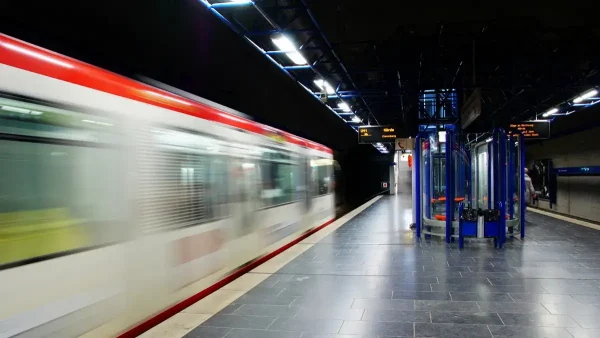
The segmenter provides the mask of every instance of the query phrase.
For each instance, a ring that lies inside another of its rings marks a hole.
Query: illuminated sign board
[[[358,128],[359,134],[359,143],[363,144],[384,143],[394,143],[397,137],[396,128],[391,126],[364,126]]]
[[[526,139],[546,139],[550,138],[550,121],[525,121],[523,122],[513,122],[509,123],[507,130],[508,134],[515,134],[522,133]]]

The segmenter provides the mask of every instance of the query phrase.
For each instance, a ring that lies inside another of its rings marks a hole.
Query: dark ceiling
[[[258,32],[276,29],[285,30],[304,50],[304,55],[319,73],[342,90],[361,94],[348,100],[361,117],[374,123],[397,125],[405,135],[416,135],[419,93],[427,89],[457,88],[460,103],[476,87],[482,88],[483,114],[474,126],[482,130],[509,119],[530,118],[600,82],[600,26],[595,8],[588,8],[582,3],[562,3],[559,8],[546,2],[533,5],[483,2],[460,6],[455,2],[353,1],[347,0],[256,0],[259,8],[273,20],[269,24],[255,8],[223,9],[223,14],[245,32]],[[253,115],[259,120],[340,149],[356,141],[356,133],[305,91],[195,0],[167,1],[48,2],[8,0],[0,3],[0,31],[124,74],[141,73]],[[312,83],[316,75],[311,70],[290,71],[299,81],[312,90],[317,90]],[[261,34],[250,36],[264,50],[274,49],[269,35]],[[275,54],[274,59],[284,63],[284,56]]]
[[[510,119],[529,118],[600,83],[598,71],[600,64],[600,28],[597,17],[597,11],[582,4],[571,3],[552,8],[547,2],[534,5],[507,3],[495,3],[493,7],[485,2],[468,6],[458,6],[456,2],[448,2],[346,1],[342,0],[322,1],[313,0],[307,3],[322,30],[348,71],[352,81],[361,92],[372,112],[382,124],[388,123],[406,127],[406,133],[415,134],[419,94],[422,90],[454,88],[459,92],[459,104],[476,86],[482,89],[483,115],[475,125],[480,130],[489,129],[493,123],[500,123]],[[300,0],[266,0],[260,3],[270,7],[280,6],[292,7],[307,2]],[[296,29],[313,27],[307,17],[288,12],[286,16],[297,17],[294,23]],[[330,74],[341,81],[345,80],[340,71],[334,68]],[[309,39],[308,34],[304,34],[299,39]]]

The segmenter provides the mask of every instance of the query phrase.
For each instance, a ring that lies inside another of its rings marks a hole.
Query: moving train
[[[0,34],[0,337],[73,337],[83,335],[114,336],[214,284],[242,265],[287,244],[307,231],[330,221],[335,217],[334,166],[332,151],[325,146],[255,122],[241,114],[203,99],[129,79],[84,63]]]

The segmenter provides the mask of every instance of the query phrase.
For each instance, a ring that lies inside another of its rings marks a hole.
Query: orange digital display
[[[524,135],[525,139],[546,139],[550,138],[550,121],[526,121],[522,122],[517,122],[509,123],[507,130],[507,134],[518,134],[520,133]]]
[[[394,142],[397,137],[396,128],[391,126],[366,126],[362,127],[359,127],[359,143],[363,144],[382,143],[390,143]]]

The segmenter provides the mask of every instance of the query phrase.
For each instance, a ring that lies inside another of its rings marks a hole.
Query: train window
[[[148,231],[197,225],[228,216],[229,188],[228,182],[229,166],[229,157],[206,150],[213,147],[213,140],[207,137],[186,132],[155,128],[151,130],[152,140],[148,145],[150,149],[143,151],[139,161],[140,169],[140,190],[142,198],[140,202],[141,214],[141,223],[143,231]]]
[[[263,204],[268,207],[287,203],[301,199],[297,192],[301,176],[299,164],[294,161],[291,154],[278,150],[264,150],[260,166],[262,182],[262,190],[261,195],[263,200]]]
[[[329,159],[321,158],[315,158],[311,161],[313,190],[313,195],[318,196],[327,194],[332,193],[333,181],[333,160]]]
[[[19,101],[0,97],[0,193],[0,265],[37,258],[118,240],[122,238],[125,215],[124,191],[122,152],[116,145],[120,142],[115,121],[105,117],[78,113],[43,105]]]

